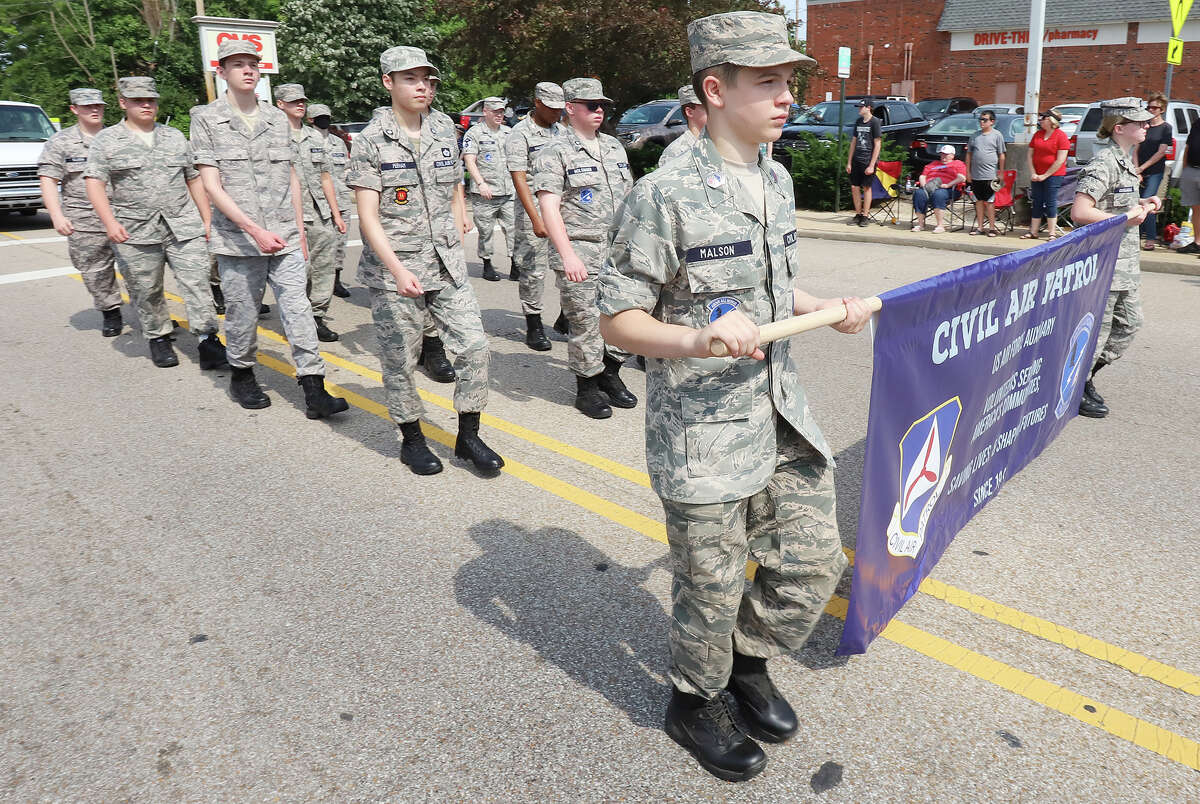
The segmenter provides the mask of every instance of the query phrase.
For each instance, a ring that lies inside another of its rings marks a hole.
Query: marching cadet
[[[611,404],[623,408],[635,408],[637,400],[620,379],[619,370],[627,354],[606,346],[600,334],[595,283],[608,251],[608,233],[618,207],[633,184],[626,151],[614,137],[598,132],[613,101],[604,95],[600,80],[578,77],[562,84],[569,125],[567,133],[540,151],[536,159],[533,184],[549,238],[554,247],[548,259],[557,279],[562,309],[569,323],[568,363],[577,380],[576,408],[591,418],[602,419],[612,416]]]
[[[327,326],[325,319],[332,297],[336,267],[337,237],[345,234],[347,227],[340,213],[336,191],[331,174],[323,136],[313,128],[303,124],[307,103],[303,85],[294,84],[280,84],[274,91],[277,105],[287,116],[296,151],[305,228],[308,244],[308,295],[312,308],[318,341],[333,342],[339,340],[339,335]]]
[[[1144,140],[1152,114],[1144,109],[1140,98],[1126,97],[1101,102],[1102,120],[1096,136],[1108,144],[1099,144],[1093,158],[1083,169],[1079,177],[1071,217],[1080,226],[1138,209],[1138,214],[1129,220],[1120,246],[1090,374],[1085,385],[1078,412],[1087,417],[1104,418],[1110,410],[1094,386],[1095,375],[1101,368],[1114,362],[1124,354],[1144,321],[1140,293],[1140,257],[1138,227],[1148,214],[1162,209],[1161,199],[1156,196],[1140,199],[1140,178],[1132,151]]]
[[[314,420],[347,410],[347,401],[328,395],[324,385],[325,364],[319,353],[316,327],[306,288],[303,199],[287,115],[254,95],[260,75],[258,50],[247,40],[227,40],[218,47],[218,75],[229,84],[226,94],[200,109],[190,122],[193,155],[214,210],[210,250],[217,255],[227,313],[225,323],[231,376],[230,394],[244,409],[262,409],[272,404],[254,377],[257,343],[257,317],[266,283],[271,283],[295,364],[298,383],[304,391],[307,417]]]
[[[121,295],[114,267],[114,255],[103,225],[88,200],[83,174],[92,140],[103,128],[104,100],[100,89],[76,88],[69,91],[70,109],[77,119],[77,124],[57,132],[45,143],[38,162],[38,173],[43,201],[56,231],[68,239],[68,251],[72,264],[80,273],[96,309],[102,312],[102,336],[114,337],[122,332]]]
[[[549,247],[546,230],[530,186],[536,173],[535,160],[538,152],[566,132],[559,120],[565,103],[561,86],[550,82],[536,84],[534,109],[513,127],[505,145],[506,160],[520,207],[515,210],[515,233],[509,279],[519,281],[519,296],[527,327],[525,343],[535,351],[548,351],[552,346],[544,331],[541,315],[545,275],[549,262]]]
[[[499,224],[506,251],[512,256],[510,234],[514,229],[515,217],[512,177],[508,171],[505,144],[512,129],[503,123],[507,100],[497,97],[488,97],[483,100],[482,120],[467,131],[462,140],[462,151],[466,168],[471,178],[470,188],[474,224],[478,230],[477,252],[483,263],[483,278],[488,281],[498,281],[502,278],[495,270],[491,261],[494,254],[494,227]]]
[[[364,130],[354,138],[347,184],[354,189],[364,246],[357,276],[370,293],[372,313],[379,341],[389,411],[402,433],[401,460],[418,476],[439,473],[444,466],[428,447],[419,423],[424,411],[413,377],[427,314],[431,314],[457,358],[454,403],[460,421],[454,455],[471,461],[479,471],[496,472],[505,462],[479,438],[480,413],[487,403],[489,350],[477,301],[467,275],[461,240],[462,223],[453,209],[463,201],[457,132],[451,122],[428,114],[428,97],[437,71],[420,48],[397,46],[384,51],[379,59],[383,85],[391,95],[391,109],[379,110]]]
[[[153,77],[124,77],[118,80],[119,101],[125,120],[98,133],[92,143],[84,173],[87,195],[104,227],[138,312],[143,334],[148,339],[152,363],[161,368],[179,365],[171,343],[173,327],[163,290],[164,263],[169,263],[183,296],[191,330],[199,339],[198,357],[201,370],[226,366],[226,352],[217,335],[220,326],[209,286],[209,264],[206,240],[210,224],[211,211],[186,138],[176,129],[156,123],[159,96]]]
[[[705,127],[707,118],[707,112],[705,108],[699,101],[694,88],[688,84],[678,88],[678,98],[684,115],[687,121],[687,130],[665,147],[657,164],[660,168],[678,156],[690,152],[699,139]]]
[[[772,742],[783,742],[798,731],[797,716],[767,675],[766,659],[802,647],[846,567],[834,511],[834,473],[830,448],[808,409],[792,342],[760,345],[759,324],[845,304],[848,316],[834,329],[857,333],[870,316],[859,298],[818,299],[792,286],[802,266],[796,241],[793,187],[786,170],[759,154],[759,144],[778,139],[792,100],[787,84],[797,65],[813,60],[791,49],[783,17],[769,13],[735,12],[698,19],[688,26],[694,87],[708,114],[707,130],[690,152],[640,180],[617,215],[610,255],[598,282],[601,329],[608,342],[648,357],[646,455],[653,487],[662,499],[674,572],[670,680],[674,683],[664,729],[711,773],[725,780],[747,780],[766,767],[766,754],[732,719],[721,692],[730,691],[753,735]],[[747,556],[760,564],[751,589],[745,590]],[[710,358],[714,342],[723,342],[731,358]]]
[[[330,131],[331,119],[331,109],[325,104],[312,104],[307,106],[306,112],[309,120],[320,135],[326,154],[326,166],[332,178],[335,190],[337,208],[342,220],[348,224],[353,206],[353,195],[345,183],[345,175],[349,160],[349,153],[344,141]],[[338,230],[335,234],[336,249],[333,262],[335,267],[332,295],[342,298],[350,297],[350,293],[341,282],[341,274],[344,267],[348,235],[346,230]]]

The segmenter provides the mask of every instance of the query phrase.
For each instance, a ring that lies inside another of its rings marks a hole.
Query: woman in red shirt
[[[1031,204],[1031,218],[1029,231],[1022,235],[1020,239],[1037,239],[1043,217],[1047,221],[1049,241],[1057,238],[1057,198],[1066,170],[1065,165],[1070,145],[1067,137],[1059,127],[1062,115],[1051,110],[1039,114],[1039,130],[1034,133],[1027,151],[1027,166],[1031,174],[1030,198]]]

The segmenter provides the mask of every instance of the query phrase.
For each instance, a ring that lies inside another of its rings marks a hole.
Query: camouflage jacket
[[[427,291],[442,288],[445,283],[440,270],[443,265],[456,287],[467,282],[465,259],[451,204],[461,177],[457,134],[453,125],[432,116],[423,118],[418,154],[389,107],[378,111],[364,130],[354,137],[347,185],[378,191],[380,220],[388,241],[404,268],[414,273]],[[359,262],[358,280],[368,287],[396,290],[394,278],[371,248],[365,247]]]
[[[102,180],[110,184],[112,209],[117,220],[129,234],[128,243],[146,245],[163,243],[172,238],[182,241],[205,235],[202,218],[188,190],[187,181],[198,177],[188,141],[179,130],[160,124],[155,125],[153,147],[149,147],[121,122],[101,131],[95,138],[90,149],[85,177]]]
[[[84,137],[79,125],[74,125],[54,134],[46,143],[39,157],[38,175],[52,178],[60,181],[60,195],[63,212],[76,231],[101,233],[105,230],[87,197],[83,174],[87,161],[91,140]],[[106,188],[110,195],[112,188]]]
[[[767,221],[744,187],[725,175],[724,162],[707,135],[689,153],[641,179],[618,211],[609,256],[598,280],[598,309],[609,316],[636,307],[669,324],[700,328],[735,308],[760,325],[792,316],[794,280],[799,271],[793,188],[787,172],[772,160],[758,159],[769,212]],[[802,339],[784,340],[765,346],[766,361],[747,358],[655,359],[647,360],[646,455],[652,486],[661,497],[688,503],[710,503],[745,498],[764,488],[777,464],[776,412],[830,461],[830,450],[808,407],[793,352],[802,348]]]
[[[191,144],[197,166],[213,166],[219,169],[222,186],[243,213],[257,224],[283,238],[288,244],[274,256],[296,250],[300,246],[299,229],[292,203],[291,172],[296,158],[287,117],[281,110],[260,100],[253,131],[248,130],[240,117],[233,110],[226,95],[202,107],[191,117]],[[238,256],[264,256],[251,236],[233,223],[214,204],[210,251],[215,254]]]
[[[660,156],[657,166],[661,168],[674,159],[684,154],[689,153],[699,139],[688,128],[678,137],[666,146]]]
[[[1107,145],[1100,144],[1092,160],[1085,165],[1079,175],[1076,192],[1088,195],[1094,199],[1099,210],[1109,213],[1126,213],[1140,202],[1140,178],[1134,171],[1136,163],[1129,154],[1110,141]],[[1128,226],[1120,246],[1113,277],[1111,290],[1129,290],[1137,288],[1140,282],[1140,256],[1138,226]]]
[[[302,125],[298,139],[293,139],[296,151],[300,182],[302,186],[304,218],[305,222],[313,222],[318,214],[322,220],[328,221],[333,217],[321,183],[321,173],[330,172],[325,139],[321,132],[312,126]]]
[[[508,170],[512,172],[526,172],[528,182],[532,183],[536,170],[534,163],[539,151],[567,133],[567,127],[557,122],[549,128],[543,128],[536,123],[531,114],[514,124],[505,143],[505,151]]]
[[[624,199],[632,185],[632,175],[625,150],[614,137],[601,133],[596,136],[601,159],[596,159],[586,148],[576,132],[568,128],[566,134],[539,152],[536,157],[532,192],[545,191],[561,196],[561,213],[570,240],[601,242],[606,240],[618,206]]]
[[[354,193],[345,183],[346,172],[349,164],[349,152],[345,142],[339,137],[326,131],[323,135],[327,159],[327,167],[333,179],[339,210],[345,218],[354,208]]]
[[[505,196],[513,194],[513,185],[506,158],[505,144],[513,129],[503,124],[494,132],[483,122],[474,125],[465,134],[462,141],[462,155],[476,155],[476,164],[481,177],[489,184],[495,196]],[[471,180],[470,192],[477,193],[477,189]]]

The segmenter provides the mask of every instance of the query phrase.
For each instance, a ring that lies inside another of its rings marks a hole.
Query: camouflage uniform
[[[178,130],[161,124],[154,125],[152,147],[148,147],[123,121],[100,132],[92,143],[84,176],[110,185],[113,215],[130,236],[124,243],[113,243],[112,249],[136,305],[144,337],[157,338],[171,334],[173,327],[163,290],[164,263],[169,263],[184,299],[190,330],[200,337],[219,332],[219,323],[209,285],[209,264],[203,220],[188,190],[188,181],[199,179],[187,139]]]
[[[325,131],[322,135],[327,157],[327,166],[333,179],[340,214],[347,225],[347,233],[338,232],[335,227],[333,231],[336,243],[334,261],[335,272],[344,269],[351,212],[354,208],[354,194],[344,181],[349,162],[349,153],[345,143],[340,137]]]
[[[550,244],[547,238],[539,238],[533,233],[532,222],[519,202],[514,205],[515,225],[512,260],[520,270],[519,293],[523,313],[527,315],[541,315],[545,273],[549,265]],[[566,133],[566,127],[557,122],[547,129],[536,124],[531,113],[514,126],[504,145],[509,172],[525,172],[527,182],[532,190],[536,171],[534,163],[538,152]]]
[[[310,300],[315,318],[325,318],[331,301],[337,263],[338,232],[332,220],[332,213],[321,183],[321,175],[330,172],[327,156],[325,137],[313,127],[301,126],[299,139],[295,139],[302,192],[305,226],[309,250],[308,271]]]
[[[513,129],[502,123],[494,133],[485,123],[481,122],[471,127],[463,137],[462,152],[464,156],[471,154],[476,156],[477,170],[493,191],[492,199],[485,199],[479,195],[473,181],[470,187],[473,219],[478,232],[478,256],[482,259],[492,259],[496,253],[493,245],[494,227],[499,223],[507,251],[511,248],[511,238],[515,224],[515,202],[511,175],[506,161],[506,142]]]
[[[427,314],[432,315],[455,359],[455,409],[461,413],[483,411],[487,401],[489,351],[476,298],[468,279],[460,235],[451,206],[461,175],[457,137],[453,125],[430,115],[423,118],[418,155],[389,108],[386,114],[377,113],[352,143],[351,161],[346,181],[350,187],[378,191],[380,220],[390,246],[405,269],[415,274],[425,292],[420,298],[401,297],[392,275],[372,249],[365,247],[359,261],[358,280],[370,290],[373,317],[381,348],[384,384],[388,393],[388,410],[398,425],[420,420],[424,410],[413,379]]]
[[[121,291],[116,277],[113,252],[103,224],[99,219],[87,197],[83,175],[92,138],[85,136],[79,126],[75,125],[56,133],[46,142],[38,161],[38,174],[60,181],[61,209],[75,231],[68,237],[68,251],[72,264],[80,273],[97,309],[103,311],[119,308],[122,303]],[[95,99],[83,97],[89,103],[103,103],[99,90],[89,90],[97,95]]]
[[[1122,239],[1098,339],[1093,362],[1107,364],[1116,361],[1127,349],[1143,322],[1142,306],[1140,296],[1140,252],[1137,226],[1129,226]],[[1089,196],[1095,200],[1097,209],[1111,214],[1124,214],[1139,204],[1140,177],[1134,172],[1135,160],[1111,141],[1107,145],[1099,143],[1095,157],[1083,167],[1075,191]]]
[[[568,363],[571,370],[582,377],[595,376],[603,370],[603,359],[606,348],[599,331],[596,280],[607,256],[609,231],[618,207],[633,184],[626,151],[614,137],[598,132],[596,138],[600,159],[593,156],[573,129],[568,129],[565,135],[539,153],[535,165],[534,192],[544,191],[561,197],[561,213],[572,248],[588,270],[588,279],[581,282],[569,281],[565,275],[562,258],[555,247],[550,249],[549,264],[555,272],[561,299],[561,307],[569,323]],[[616,360],[624,360],[627,354],[612,347],[606,347]]]
[[[786,339],[762,347],[767,359],[649,359],[647,369],[646,457],[652,485],[663,501],[674,570],[671,679],[679,690],[712,699],[727,685],[733,652],[767,658],[802,646],[846,566],[835,519],[832,454],[808,407],[793,352],[800,344]],[[667,323],[700,328],[736,307],[759,325],[792,316],[792,286],[799,268],[791,177],[774,161],[759,158],[769,218],[739,183],[726,175],[723,162],[711,140],[704,135],[690,153],[640,180],[618,213],[609,257],[599,279],[599,310],[607,316],[638,308]],[[745,591],[744,572],[747,555],[761,564],[750,592]]]
[[[678,157],[689,152],[698,141],[698,137],[692,132],[689,125],[682,134],[666,146],[660,156],[657,166],[661,168],[669,162]],[[699,100],[692,85],[684,85],[679,88],[678,97],[682,107],[691,104],[699,104]]]
[[[300,247],[299,229],[292,203],[290,177],[296,158],[286,114],[261,99],[252,130],[248,130],[226,95],[202,107],[191,119],[191,142],[196,165],[218,167],[222,186],[243,213],[260,226],[280,236],[287,244],[282,251],[268,255],[259,250],[254,238],[233,223],[214,204],[210,251],[217,255],[227,311],[226,326],[228,361],[233,368],[253,368],[256,358],[258,313],[266,283],[270,282],[296,366],[297,376],[325,375],[325,364],[319,354],[315,323],[306,291],[307,273]]]

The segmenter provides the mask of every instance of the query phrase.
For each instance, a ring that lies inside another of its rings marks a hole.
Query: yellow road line
[[[25,238],[23,238],[11,233],[7,232],[0,232],[0,234],[11,239],[16,240],[21,240]]]
[[[968,674],[1151,751],[1200,772],[1200,743],[1114,708],[1091,700],[1073,691],[904,623],[893,618],[880,636]],[[507,460],[503,471],[607,519],[665,544],[665,529],[661,523],[518,462]],[[327,381],[327,387],[339,394],[355,407],[390,422],[386,406]],[[258,363],[290,377],[295,377],[292,365],[267,355],[259,354]],[[422,421],[422,429],[429,437],[446,446],[453,447],[454,435]],[[834,595],[825,610],[844,621],[848,606],[847,599]]]

